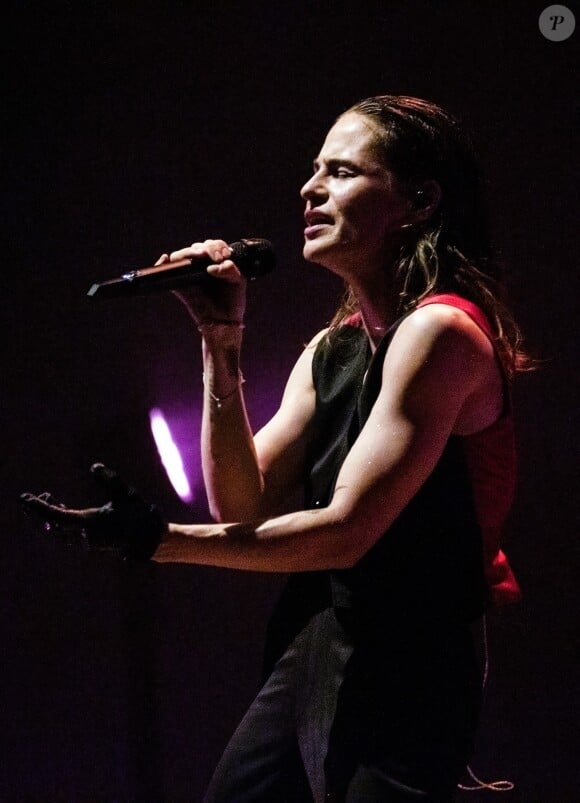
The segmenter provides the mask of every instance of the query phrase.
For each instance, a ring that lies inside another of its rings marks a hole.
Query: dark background
[[[96,499],[87,469],[97,458],[117,468],[177,521],[204,521],[208,513],[199,480],[198,430],[202,387],[198,336],[178,302],[169,295],[98,303],[85,298],[90,284],[152,263],[160,253],[212,235],[231,240],[257,233],[274,241],[280,268],[251,287],[244,363],[251,420],[258,427],[275,409],[286,377],[305,340],[327,322],[342,290],[335,280],[301,260],[302,224],[299,190],[332,119],[359,98],[383,92],[420,95],[448,106],[473,130],[488,178],[496,244],[508,270],[512,305],[542,368],[514,384],[521,482],[505,545],[525,592],[522,604],[490,617],[491,673],[474,772],[486,780],[509,778],[517,787],[502,799],[530,803],[574,803],[578,793],[577,571],[578,275],[578,31],[564,43],[549,42],[538,31],[537,17],[548,2],[387,1],[380,3],[215,4],[214,8],[192,3],[18,3],[4,8],[2,43],[6,58],[3,139],[5,245],[1,302],[3,339],[1,596],[0,799],[8,802],[197,801],[229,734],[256,690],[265,621],[282,578],[180,566],[130,566],[65,552],[33,531],[15,502],[20,491],[49,489],[72,504]],[[189,508],[176,498],[160,466],[149,431],[148,410],[163,408],[180,439],[198,494]],[[493,792],[460,793],[461,800],[488,800]],[[580,5],[569,1],[579,23]]]

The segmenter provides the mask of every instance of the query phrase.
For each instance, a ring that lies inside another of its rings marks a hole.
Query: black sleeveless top
[[[430,632],[467,623],[479,616],[485,607],[487,593],[483,570],[482,545],[468,469],[459,437],[451,436],[433,472],[387,531],[353,568],[346,570],[303,573],[291,576],[269,625],[265,667],[270,668],[293,638],[316,612],[329,606],[348,611],[353,630],[360,637],[382,638],[403,628]],[[305,507],[310,509],[329,505],[340,467],[366,421],[380,390],[385,354],[402,319],[393,324],[372,356],[366,332],[358,326],[345,325],[318,344],[313,359],[313,376],[316,393],[314,436],[308,459],[308,477],[305,487]]]

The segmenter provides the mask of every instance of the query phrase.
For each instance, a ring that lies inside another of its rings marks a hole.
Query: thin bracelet
[[[205,373],[202,374],[202,379],[204,386],[212,400],[216,401],[216,407],[218,410],[222,408],[222,403],[236,393],[246,381],[241,371],[238,371],[238,384],[227,394],[221,397],[216,396],[206,385],[205,380]]]
[[[220,326],[233,327],[237,327],[241,329],[245,329],[245,324],[241,321],[232,320],[224,319],[216,319],[208,321],[204,321],[198,324],[198,331],[202,332],[203,328],[214,328]]]

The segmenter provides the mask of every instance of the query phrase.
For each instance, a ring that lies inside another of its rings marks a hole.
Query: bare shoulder
[[[474,369],[476,366],[473,361],[483,364],[495,362],[495,349],[489,338],[472,318],[464,311],[446,304],[431,304],[413,311],[402,323],[393,341],[394,351],[412,349],[426,357],[434,352],[448,358],[469,359]]]
[[[315,349],[319,342],[330,332],[328,327],[321,330],[310,340],[306,346],[306,349]]]
[[[328,329],[323,329],[314,336],[306,345],[297,360],[290,374],[286,388],[286,393],[297,385],[312,384],[312,361],[317,346],[327,333]]]
[[[434,303],[414,310],[401,324],[400,331],[407,330],[410,336],[413,331],[417,335],[421,334],[435,338],[448,334],[470,339],[477,343],[491,345],[488,337],[471,317],[464,311],[448,304]]]
[[[477,431],[490,424],[500,415],[503,403],[503,383],[494,346],[488,337],[466,312],[448,305],[432,304],[418,309],[405,319],[394,337],[384,365],[384,372],[399,379],[402,392],[410,392],[419,403],[426,398],[451,401],[452,396],[459,405],[453,431],[462,434]]]

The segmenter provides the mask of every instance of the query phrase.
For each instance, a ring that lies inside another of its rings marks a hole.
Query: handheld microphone
[[[103,298],[138,295],[155,292],[178,289],[192,284],[201,279],[215,279],[206,273],[206,268],[215,262],[209,256],[189,258],[142,269],[133,270],[117,278],[99,283],[94,283],[90,288],[87,295],[92,298]],[[252,280],[271,271],[276,263],[271,243],[267,240],[256,238],[250,238],[229,244],[232,251],[230,258],[245,277]]]

